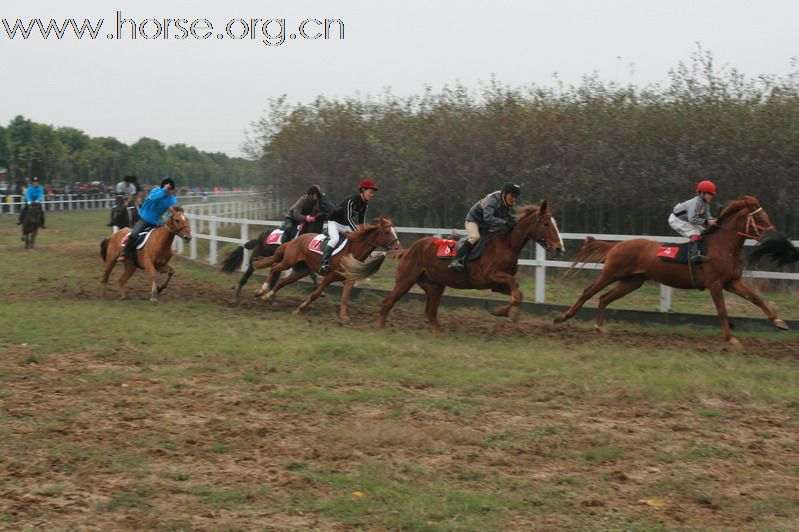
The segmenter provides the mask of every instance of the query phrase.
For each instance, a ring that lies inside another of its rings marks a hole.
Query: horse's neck
[[[159,249],[163,252],[171,249],[175,237],[175,233],[170,230],[165,226],[161,226],[152,230],[158,232],[153,234],[152,233],[151,238],[161,238],[161,241],[156,240],[155,244],[157,244]],[[162,237],[160,235],[163,231],[167,234]]]
[[[537,219],[538,215],[533,213],[532,215],[525,217],[510,231],[508,236],[509,246],[513,253],[518,256],[529,238],[528,236],[531,227]]]
[[[373,230],[370,230],[364,234],[356,241],[350,240],[349,242],[350,252],[353,256],[355,258],[362,261],[377,247],[371,239]]]
[[[707,237],[709,242],[715,241],[716,245],[726,245],[733,249],[740,251],[743,247],[746,237],[741,233],[745,233],[746,227],[747,212],[743,210],[730,218],[729,222],[722,223],[719,228]]]

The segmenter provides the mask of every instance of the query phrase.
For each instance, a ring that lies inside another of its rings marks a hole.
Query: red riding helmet
[[[710,193],[716,196],[716,186],[713,182],[708,180],[705,180],[698,183],[696,189],[698,193]]]
[[[369,189],[378,190],[378,187],[375,182],[370,179],[363,179],[359,184],[358,186],[359,190]]]

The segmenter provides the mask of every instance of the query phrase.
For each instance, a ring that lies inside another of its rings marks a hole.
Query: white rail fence
[[[278,227],[283,221],[235,218],[202,212],[204,205],[183,205],[189,215],[193,238],[190,244],[189,256],[193,261],[198,258],[197,240],[209,240],[208,263],[215,266],[218,262],[218,246],[220,242],[241,245],[248,241],[251,227]],[[535,243],[535,259],[519,259],[519,266],[535,268],[535,303],[546,303],[547,268],[572,268],[572,261],[546,259],[546,249]],[[686,238],[667,236],[604,234],[570,233],[560,233],[564,241],[579,241],[567,247],[579,246],[588,235],[600,240],[623,241],[638,238],[644,238],[661,242],[679,243],[686,242]],[[452,229],[438,228],[394,227],[399,234],[412,234],[430,236],[448,237]],[[768,279],[799,280],[799,273],[759,271],[745,271],[744,277]],[[660,312],[667,312],[671,311],[672,287],[660,284]],[[234,202],[226,207],[228,214],[248,212],[247,205],[240,202]],[[219,228],[239,226],[239,237],[219,236]],[[578,269],[593,270],[601,270],[604,265],[595,263],[577,264]],[[241,269],[246,271],[249,259],[249,250],[245,250],[245,257]],[[182,254],[184,250],[183,241],[177,241],[177,251]],[[756,244],[755,240],[747,239],[744,245],[749,246]],[[799,246],[799,240],[792,243]],[[205,228],[205,233],[198,232]]]
[[[104,209],[111,209],[115,204],[117,195],[112,193],[104,193],[102,194],[67,194],[47,195],[43,204],[47,212],[71,210]],[[194,193],[176,196],[179,202],[192,201],[202,201],[196,205],[201,213],[208,214],[229,214],[218,211],[203,211],[201,207],[206,207],[224,200],[256,197],[261,194],[254,192],[209,192],[205,194]],[[24,197],[19,195],[0,195],[0,214],[18,214],[25,205]]]

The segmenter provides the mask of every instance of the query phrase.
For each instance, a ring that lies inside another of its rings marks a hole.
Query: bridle
[[[764,209],[760,207],[757,209],[747,213],[747,220],[745,228],[743,232],[738,231],[737,234],[744,237],[759,241],[762,237],[764,232],[771,231],[775,229],[773,225],[769,226],[763,226],[758,224],[755,220],[755,215]]]
[[[374,239],[370,244],[373,247],[384,247],[387,249],[391,249],[393,245],[399,241],[396,231],[393,231],[393,225],[388,225],[388,230],[391,230],[394,237],[391,241],[384,245],[377,244],[378,237],[382,234],[388,231],[380,223],[378,226],[379,231],[376,232]]]
[[[542,216],[539,211],[535,211],[535,222],[530,232],[526,232],[526,239],[535,239],[529,236],[532,232],[533,235],[537,233]],[[546,238],[544,238],[535,241],[540,245],[546,250],[550,250],[551,245]],[[518,228],[519,224],[517,223],[511,232],[515,232],[520,229]]]
[[[179,234],[189,227],[188,221],[183,216],[184,224],[174,229],[168,224],[165,224],[166,229],[172,234],[177,236],[184,240],[190,237]],[[170,221],[177,219],[174,215],[170,219]]]

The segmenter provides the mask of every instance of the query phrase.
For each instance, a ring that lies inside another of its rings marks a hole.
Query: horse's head
[[[380,247],[384,247],[390,250],[402,248],[401,247],[398,236],[390,218],[380,217],[377,223],[377,236],[375,242],[376,245]]]
[[[555,220],[550,211],[546,199],[538,207],[530,205],[519,207],[520,212],[517,216],[518,223],[515,230],[518,229],[526,231],[527,238],[533,240],[547,250],[552,250],[557,254],[564,252],[564,245]],[[524,223],[529,216],[529,223]]]
[[[758,240],[762,239],[766,232],[776,230],[768,215],[755,197],[751,196],[746,196],[741,200],[737,200],[732,202],[723,210],[718,219],[718,225],[723,227],[728,224],[743,224],[743,229],[735,229],[730,227],[733,231],[737,231],[738,235],[747,238]]]
[[[166,221],[165,225],[169,231],[178,236],[186,243],[190,242],[192,238],[191,233],[190,226],[182,207],[178,206],[168,207],[171,215]]]

